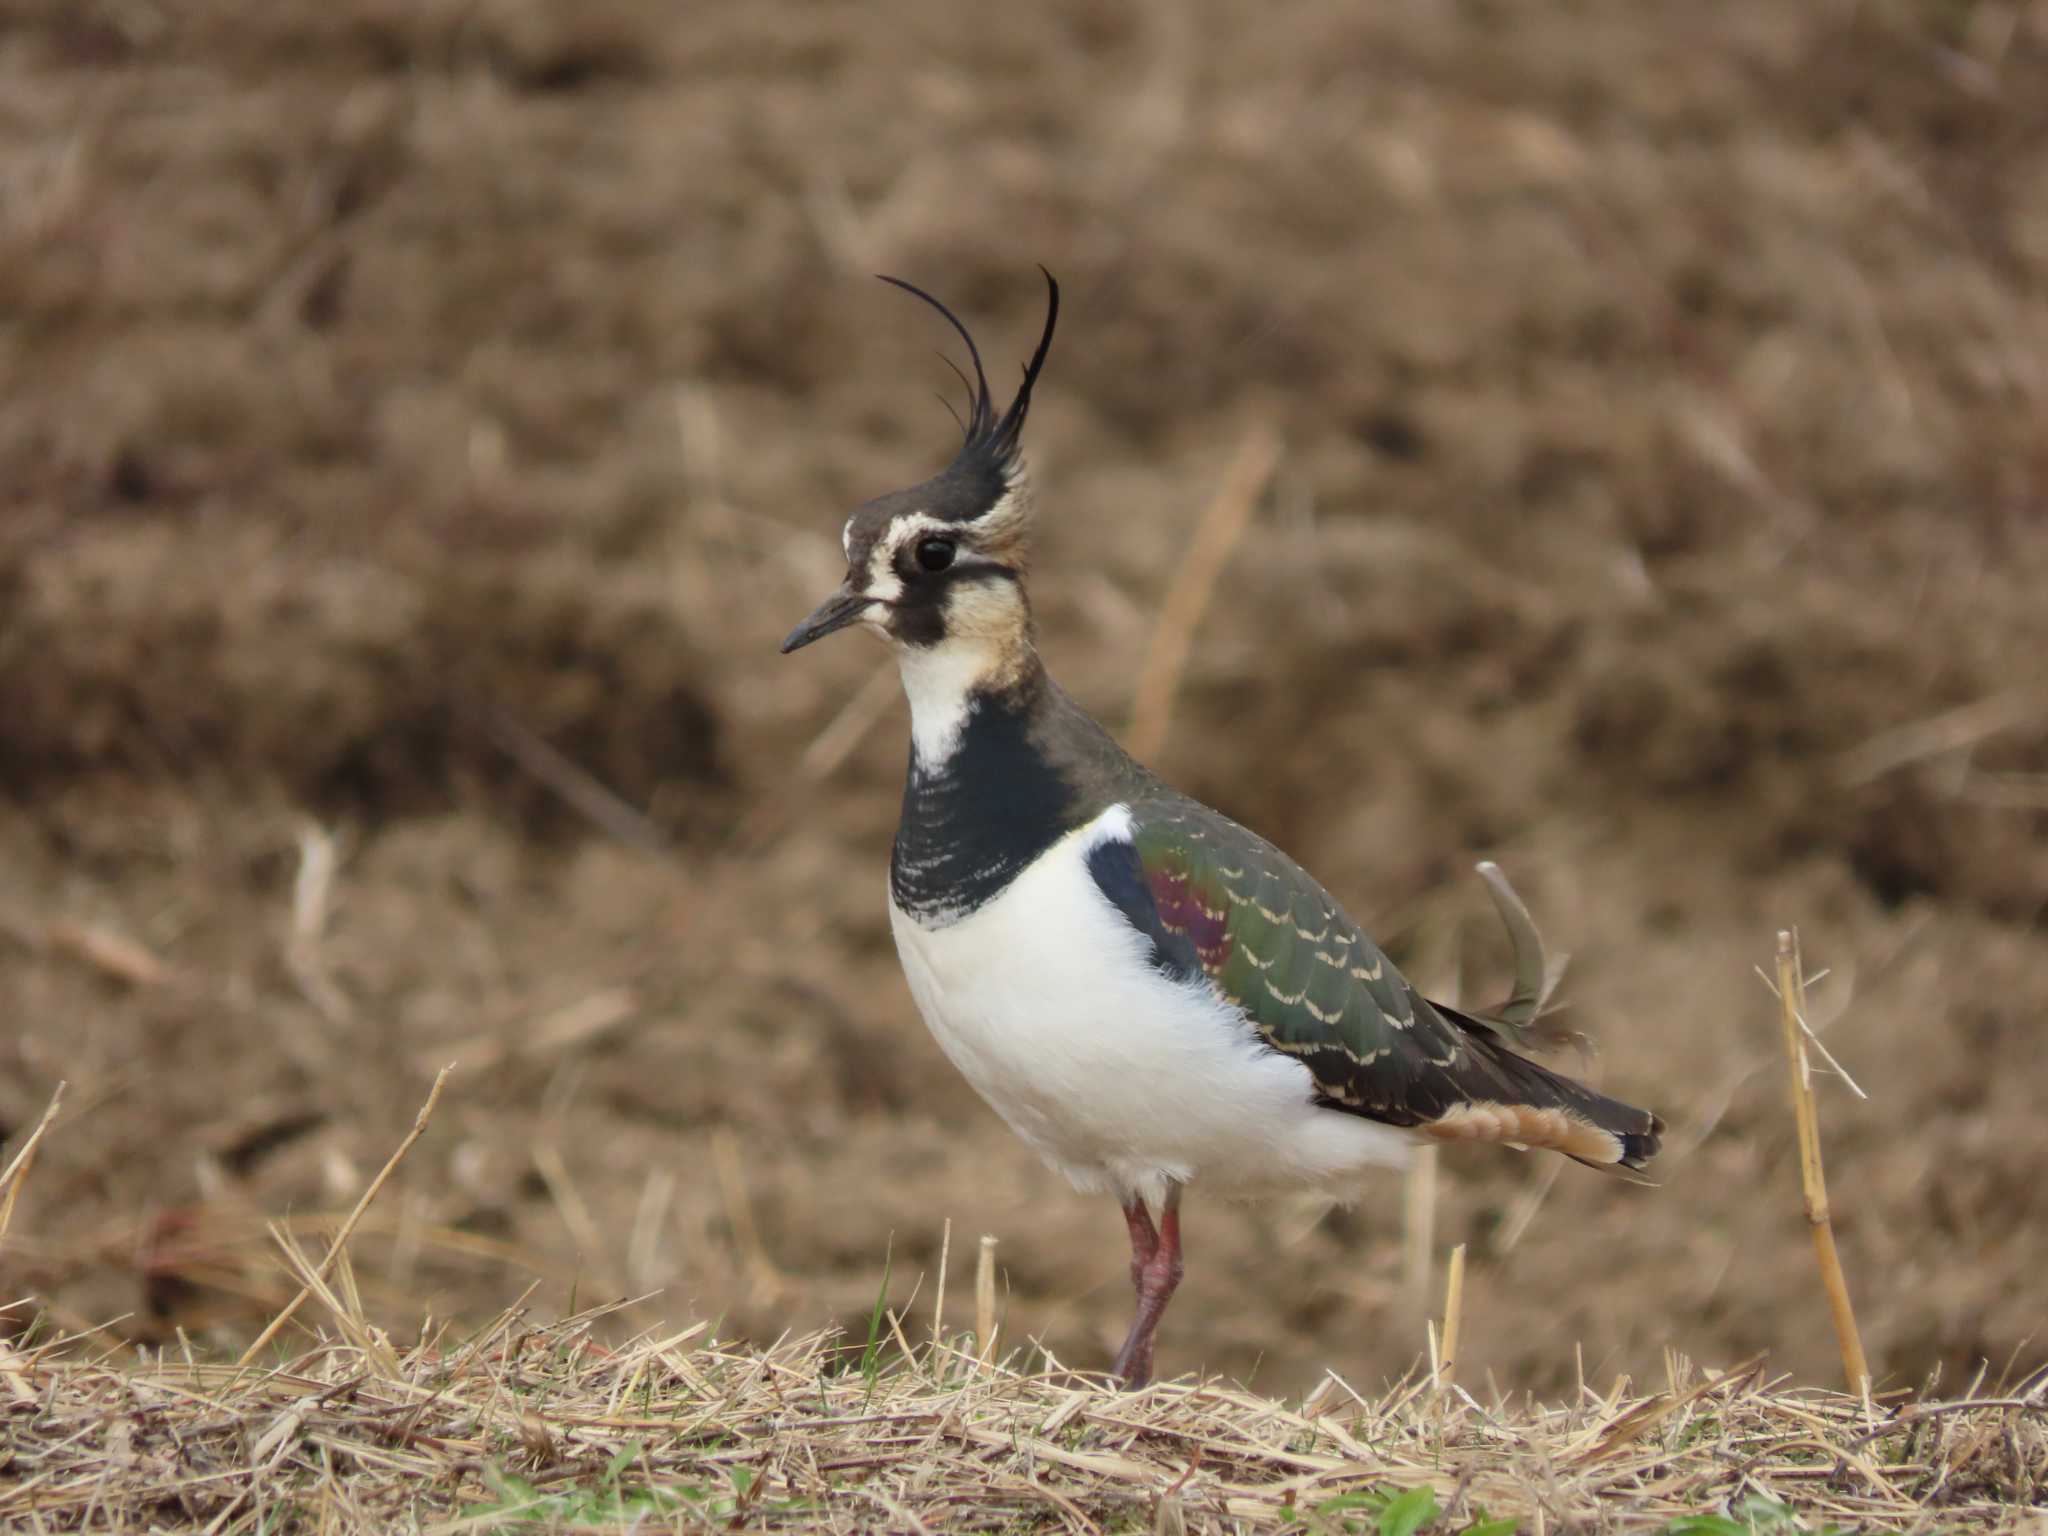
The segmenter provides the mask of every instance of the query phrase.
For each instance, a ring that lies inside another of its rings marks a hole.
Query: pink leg
[[[1152,1378],[1155,1330],[1184,1272],[1183,1268],[1179,1213],[1180,1186],[1171,1184],[1157,1230],[1142,1200],[1124,1208],[1132,1243],[1132,1280],[1137,1299],[1136,1311],[1130,1330],[1112,1369],[1128,1388],[1142,1387]]]
[[[1142,1288],[1145,1266],[1152,1261],[1159,1243],[1159,1236],[1148,1208],[1141,1199],[1123,1208],[1128,1228],[1132,1252],[1130,1275],[1134,1291]]]

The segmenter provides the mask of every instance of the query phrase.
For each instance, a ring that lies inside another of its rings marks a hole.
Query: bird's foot
[[[1154,1359],[1153,1338],[1149,1333],[1140,1340],[1135,1325],[1112,1365],[1112,1372],[1125,1390],[1136,1390],[1149,1384],[1152,1378]]]

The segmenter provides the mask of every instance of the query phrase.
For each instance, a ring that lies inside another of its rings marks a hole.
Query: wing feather
[[[1654,1155],[1661,1127],[1655,1116],[1616,1102],[1515,1054],[1483,1023],[1423,999],[1321,885],[1278,849],[1232,821],[1194,802],[1175,796],[1132,806],[1132,839],[1103,841],[1089,855],[1089,868],[1103,894],[1151,942],[1152,963],[1183,980],[1206,983],[1236,1005],[1267,1046],[1300,1060],[1314,1079],[1318,1100],[1331,1107],[1446,1139],[1480,1139],[1550,1147],[1591,1163],[1639,1166]]]

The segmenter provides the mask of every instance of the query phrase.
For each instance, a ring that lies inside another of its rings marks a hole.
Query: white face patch
[[[957,748],[962,730],[975,704],[974,690],[990,670],[988,657],[980,647],[944,645],[928,648],[898,647],[899,669],[911,713],[913,749],[920,764],[935,770],[946,762]]]
[[[902,596],[903,582],[894,570],[898,553],[913,547],[924,538],[935,535],[957,540],[961,533],[960,526],[930,515],[919,513],[899,518],[891,524],[887,537],[877,541],[869,553],[863,592],[882,602],[893,602]],[[977,558],[969,553],[961,563]]]
[[[850,561],[851,555],[851,536],[854,522],[854,518],[849,518],[842,529],[842,550],[846,558]]]
[[[944,634],[937,644],[895,645],[912,716],[913,747],[920,762],[935,769],[953,754],[978,692],[997,685],[1014,671],[1021,653],[1028,652],[1028,616],[1014,582],[975,581],[954,586],[944,594]],[[864,567],[854,574],[861,594],[873,600],[861,617],[865,625],[891,639],[892,605],[903,599],[907,584],[897,565],[926,538],[941,537],[958,545],[954,568],[993,567],[997,562],[969,545],[966,527],[924,512],[911,512],[895,518],[866,554]],[[979,543],[979,524],[971,536]]]
[[[962,531],[961,525],[949,522],[928,514],[918,513],[896,519],[891,525],[888,537],[882,542],[891,556],[934,534],[958,540]]]
[[[898,645],[896,649],[900,672],[911,710],[913,743],[918,760],[928,768],[937,768],[951,756],[981,693],[1004,686],[1029,655],[1021,599],[1011,583],[977,583],[953,590],[946,610],[947,636],[935,646]]]
[[[902,595],[902,583],[892,566],[892,551],[889,544],[878,542],[870,552],[863,591],[866,595],[883,603],[893,602]]]

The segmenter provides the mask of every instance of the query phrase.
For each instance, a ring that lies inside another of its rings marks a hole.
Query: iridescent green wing
[[[1456,1079],[1471,1055],[1464,1033],[1416,992],[1319,883],[1271,844],[1205,806],[1178,798],[1134,808],[1133,845],[1149,902],[1156,960],[1181,972],[1200,975],[1243,1010],[1266,1043],[1306,1064],[1322,1097],[1335,1105],[1402,1126],[1432,1122],[1466,1097]]]
[[[1266,841],[1196,802],[1162,791],[1131,804],[1130,840],[1112,836],[1091,848],[1087,864],[1100,890],[1151,945],[1151,962],[1170,975],[1210,988],[1240,1007],[1261,1040],[1307,1067],[1319,1099],[1331,1107],[1438,1137],[1550,1148],[1596,1166],[1644,1167],[1657,1153],[1662,1127],[1655,1115],[1597,1093],[1509,1050],[1493,1026],[1422,999],[1316,881]]]

